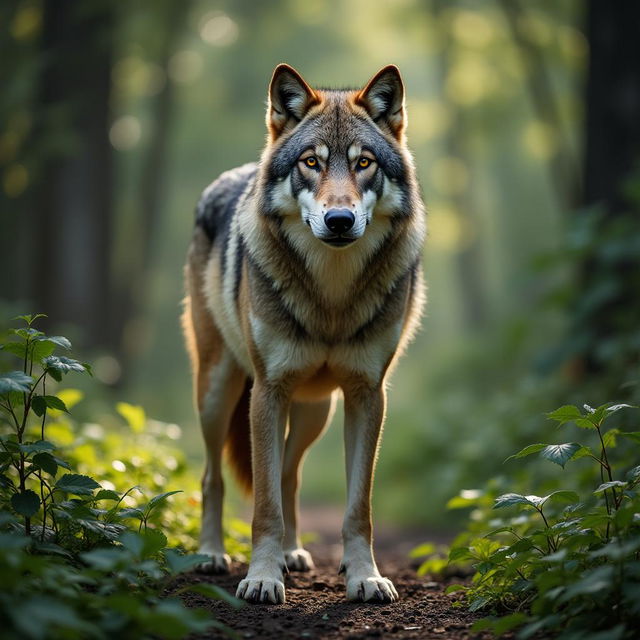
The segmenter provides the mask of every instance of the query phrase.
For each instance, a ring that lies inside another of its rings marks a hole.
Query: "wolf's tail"
[[[241,488],[247,493],[252,493],[252,468],[249,411],[252,380],[248,378],[241,397],[236,406],[232,416],[229,430],[225,444],[227,458]]]

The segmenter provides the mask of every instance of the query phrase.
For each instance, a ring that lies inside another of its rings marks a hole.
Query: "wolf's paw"
[[[346,589],[347,599],[354,601],[386,603],[390,603],[396,601],[399,596],[393,584],[389,579],[379,576],[365,577],[359,576],[355,576],[347,579]]]
[[[231,559],[226,553],[211,553],[202,551],[203,554],[209,556],[209,560],[201,563],[196,566],[196,571],[200,573],[209,574],[224,574],[229,573]]]
[[[315,566],[310,553],[302,548],[285,551],[285,560],[288,571],[297,571],[304,572],[309,571],[315,567]]]
[[[273,579],[253,579],[245,578],[240,582],[235,596],[255,604],[261,603],[270,604],[281,604],[285,602],[285,588],[284,584],[281,580]]]

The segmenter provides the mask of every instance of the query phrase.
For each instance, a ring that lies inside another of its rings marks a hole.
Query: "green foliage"
[[[156,463],[135,459],[154,438],[148,431],[143,410],[121,405],[119,411],[128,418],[134,439],[106,433],[98,425],[87,425],[78,438],[67,411],[81,398],[76,391],[62,390],[55,394],[46,392],[69,373],[90,373],[90,367],[71,358],[53,355],[57,348],[71,349],[70,342],[61,336],[47,337],[32,326],[38,316],[21,316],[26,326],[10,331],[11,340],[1,345],[3,351],[21,359],[22,370],[0,375],[0,624],[5,638],[181,638],[190,633],[225,627],[202,611],[185,608],[179,598],[160,596],[172,576],[195,567],[204,557],[196,554],[186,555],[181,547],[170,547],[169,537],[175,545],[175,528],[163,528],[162,511],[181,490],[162,491],[147,499],[139,486],[124,486],[131,480],[127,473],[116,483],[105,470],[107,464],[113,473],[145,465],[146,473],[154,476],[153,489],[161,489],[166,479],[159,472],[161,468],[178,469],[178,462],[163,467],[175,453],[161,441],[150,448],[152,454],[159,454]],[[238,606],[236,599],[221,590],[207,585],[186,586],[181,590],[198,589],[200,593]],[[127,447],[130,452],[114,462],[111,454]],[[142,487],[148,476],[132,473]]]
[[[517,637],[525,640],[539,633],[565,639],[633,638],[640,623],[639,589],[640,571],[640,482],[639,451],[632,437],[632,447],[617,447],[618,438],[634,434],[611,427],[612,416],[622,409],[633,408],[626,404],[605,404],[596,408],[565,406],[547,415],[561,427],[570,423],[589,430],[592,441],[587,445],[576,443],[530,445],[507,460],[536,455],[563,466],[570,461],[577,465],[591,463],[590,488],[579,492],[562,488],[543,496],[510,492],[499,495],[495,484],[482,492],[467,492],[450,502],[452,507],[475,506],[468,529],[454,543],[448,555],[451,564],[472,564],[475,571],[471,586],[457,585],[452,589],[463,591],[470,610],[488,610],[500,616],[481,619],[474,628],[478,631],[488,629],[499,635],[518,628]],[[496,519],[495,510],[509,514]],[[585,483],[573,482],[576,487]]]

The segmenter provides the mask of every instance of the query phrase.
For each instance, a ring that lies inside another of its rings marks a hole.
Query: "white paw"
[[[196,571],[200,573],[213,574],[224,574],[229,573],[231,559],[226,553],[212,553],[201,551],[200,553],[210,556],[209,560],[201,563],[196,566]]]
[[[313,569],[315,566],[310,553],[302,548],[285,551],[285,560],[288,571],[299,571],[304,572]]]
[[[396,601],[399,596],[393,584],[389,579],[378,576],[366,577],[356,576],[347,579],[346,586],[346,591],[347,599],[352,601],[373,602],[388,603]]]
[[[245,578],[240,582],[235,597],[243,599],[251,603],[281,604],[285,602],[285,587],[283,581],[276,579],[253,579]]]

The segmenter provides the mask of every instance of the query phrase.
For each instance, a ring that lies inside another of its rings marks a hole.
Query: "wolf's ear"
[[[388,65],[380,70],[359,93],[356,98],[356,103],[365,108],[375,123],[382,127],[386,126],[396,138],[401,138],[406,122],[406,118],[404,106],[404,87],[398,67],[394,65]]]
[[[267,115],[267,125],[273,141],[288,129],[293,127],[300,122],[310,107],[319,102],[317,95],[298,73],[295,69],[286,64],[279,64],[275,69],[269,87],[269,97]]]

